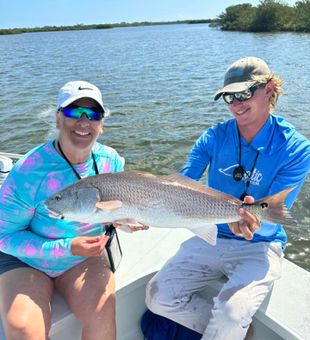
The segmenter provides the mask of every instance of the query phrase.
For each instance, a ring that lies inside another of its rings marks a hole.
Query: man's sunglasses
[[[65,117],[76,119],[81,119],[81,118],[84,113],[88,120],[93,121],[99,121],[103,119],[104,117],[104,112],[90,108],[81,107],[79,106],[74,106],[72,105],[67,107],[58,109],[64,114]]]
[[[234,99],[238,100],[239,101],[245,101],[251,98],[256,90],[265,86],[266,85],[261,83],[256,85],[255,85],[246,90],[241,92],[229,93],[224,93],[223,96],[224,101],[228,104],[232,104]]]

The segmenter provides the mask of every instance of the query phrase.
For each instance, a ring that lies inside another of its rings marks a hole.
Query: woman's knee
[[[30,268],[20,268],[6,272],[1,275],[0,283],[1,317],[6,335],[6,339],[46,339],[51,325],[51,313],[50,302],[53,289],[53,282],[44,274]]]
[[[116,303],[115,292],[111,291],[106,291],[97,299],[90,301],[83,306],[80,307],[78,313],[82,323],[87,323],[91,320],[95,318],[96,319],[101,319],[107,316],[112,317],[115,315]]]
[[[75,270],[77,272],[72,275],[69,273],[61,278],[55,280],[56,287],[62,294],[67,301],[72,311],[84,326],[98,321],[95,320],[103,320],[108,318],[113,319],[115,318],[115,278],[108,267],[103,267],[99,270],[95,270],[92,265],[84,276],[83,271]]]
[[[25,307],[21,309],[19,308],[15,310],[13,306],[8,312],[6,316],[2,315],[2,319],[4,326],[6,337],[8,340],[13,339],[30,339],[34,340],[47,339],[51,324],[50,318],[51,318],[50,314],[46,315],[37,310]]]

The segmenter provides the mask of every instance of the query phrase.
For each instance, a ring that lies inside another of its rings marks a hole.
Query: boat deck
[[[192,236],[192,233],[184,229],[151,229],[131,234],[119,232],[123,253],[123,260],[116,273],[117,287],[117,318],[118,340],[144,340],[139,330],[139,321],[145,309],[144,300],[144,286],[152,276],[163,264],[169,258],[178,250],[180,243]],[[309,301],[310,273],[289,261],[284,260],[283,273],[282,278],[274,283],[274,287],[257,312],[253,323],[254,335],[252,339],[270,340],[291,339],[310,339],[310,305]],[[61,297],[57,293],[53,306],[53,327],[51,331],[51,340],[58,340],[79,339],[80,326],[68,309]],[[207,298],[211,300],[213,296],[221,288],[222,282],[216,282],[201,293]],[[72,325],[69,338],[60,334],[64,326],[68,327],[70,319]],[[77,331],[77,336],[73,337],[72,330]],[[129,312],[131,317],[126,316]]]

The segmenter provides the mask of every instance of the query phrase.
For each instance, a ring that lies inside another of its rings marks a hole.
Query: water
[[[165,26],[135,27],[104,30],[34,33],[12,36],[0,36],[0,151],[23,153],[55,135],[55,104],[59,88],[67,81],[81,79],[93,82],[102,90],[105,102],[111,113],[110,117],[105,120],[105,132],[100,141],[114,147],[126,160],[126,169],[139,169],[158,174],[169,174],[177,171],[185,161],[188,153],[195,140],[207,127],[231,117],[222,101],[213,102],[213,94],[221,85],[226,67],[233,61],[244,56],[254,55],[265,59],[274,71],[285,79],[285,93],[278,102],[277,113],[288,119],[302,133],[310,138],[309,91],[310,64],[308,56],[310,49],[310,35],[290,33],[263,34],[224,32],[210,28],[206,25],[169,25]],[[297,230],[287,230],[289,238],[286,257],[310,271],[309,225],[310,221],[310,187],[308,179],[292,209],[292,213],[299,222]]]

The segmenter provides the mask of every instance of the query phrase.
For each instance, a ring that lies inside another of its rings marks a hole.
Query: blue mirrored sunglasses
[[[64,114],[65,117],[76,119],[81,119],[81,118],[84,113],[88,120],[93,121],[99,121],[103,119],[104,117],[104,113],[93,109],[92,108],[88,108],[77,106],[69,106],[67,107],[58,109]]]
[[[265,86],[267,84],[263,84],[261,83],[256,85],[255,85],[246,90],[241,92],[229,93],[224,93],[223,96],[224,101],[228,104],[232,104],[234,99],[238,100],[239,101],[245,101],[251,98],[256,90]]]

